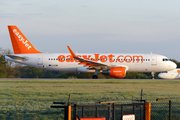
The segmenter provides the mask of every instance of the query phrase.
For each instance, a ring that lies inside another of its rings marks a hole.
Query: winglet
[[[74,53],[69,46],[67,46],[71,55],[74,57],[72,58],[78,58]]]

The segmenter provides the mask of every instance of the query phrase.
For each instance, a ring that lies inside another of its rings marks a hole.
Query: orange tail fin
[[[12,44],[14,52],[14,54],[20,54],[35,53],[42,53],[40,52],[33,47],[33,46],[29,41],[23,34],[16,26],[8,26],[8,28]]]

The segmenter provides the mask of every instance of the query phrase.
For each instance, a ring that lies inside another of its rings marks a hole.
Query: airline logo
[[[25,40],[21,34],[15,29],[13,29],[13,31],[18,38],[21,43],[22,41],[22,45],[23,43],[25,47],[26,47],[29,51],[31,47],[28,43],[28,40]]]
[[[90,55],[78,55],[76,56],[81,57],[85,59],[85,60],[89,60],[97,62],[97,61],[106,62],[108,61],[112,63],[114,62],[118,62],[122,63],[124,62],[128,63],[133,62],[134,64],[135,60],[138,64],[141,60],[141,63],[143,63],[143,56],[139,55],[136,55],[132,56],[128,55],[124,56],[125,55],[120,55],[116,58],[115,59],[115,55],[111,54],[110,55],[106,55],[94,54],[94,57],[93,57]],[[66,55],[68,56],[63,55],[59,55],[57,59],[58,59],[59,62],[79,62],[79,60],[74,59],[72,55]]]
[[[121,71],[112,71],[115,72],[123,72]]]

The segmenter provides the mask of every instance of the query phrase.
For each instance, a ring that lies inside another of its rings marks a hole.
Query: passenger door
[[[156,55],[152,55],[151,58],[151,65],[157,65],[157,56]]]
[[[43,65],[43,55],[38,55],[38,58],[37,65]]]

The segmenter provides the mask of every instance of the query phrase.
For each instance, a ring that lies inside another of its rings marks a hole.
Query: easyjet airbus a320
[[[156,72],[168,71],[171,70],[176,69],[177,65],[164,56],[155,54],[121,54],[123,53],[115,54],[105,54],[95,53],[91,54],[83,53],[78,53],[77,55],[73,52],[69,46],[67,46],[69,51],[69,53],[43,53],[35,49],[31,43],[29,41],[23,34],[16,26],[8,26],[9,31],[12,44],[14,52],[14,54],[5,56],[5,59],[8,60],[18,63],[39,68],[50,70],[62,71],[69,72],[93,72],[95,73],[93,77],[97,79],[98,78],[97,74],[101,73],[109,76],[115,78],[123,78],[125,77],[127,72],[151,72],[152,74]]]

